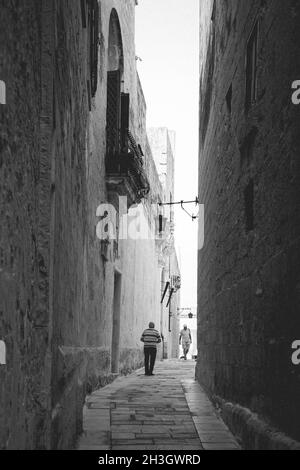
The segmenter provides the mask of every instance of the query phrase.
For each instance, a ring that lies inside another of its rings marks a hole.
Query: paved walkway
[[[78,450],[196,450],[239,449],[238,444],[224,423],[217,415],[211,403],[199,385],[194,379],[195,361],[169,361],[157,362],[155,368],[155,376],[145,376],[143,368],[126,377],[120,377],[111,384],[92,394],[87,400],[84,410],[84,433],[79,442]]]

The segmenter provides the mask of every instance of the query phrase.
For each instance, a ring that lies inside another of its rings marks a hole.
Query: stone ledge
[[[140,368],[143,367],[144,363],[144,356],[143,351],[139,348],[122,348],[120,352],[120,375],[128,375]]]
[[[212,399],[215,404],[220,407],[221,415],[224,421],[232,432],[241,443],[243,448],[249,450],[300,450],[300,442],[296,441],[283,433],[272,427],[256,414],[250,410],[239,405],[228,402],[217,396],[213,396]]]
[[[77,381],[78,380],[86,385],[86,393],[90,393],[94,390],[103,386],[109,383],[107,377],[111,375],[109,371],[110,365],[110,352],[108,349],[99,347],[72,347],[60,346],[59,349],[60,354],[57,366],[58,370],[58,375],[62,384],[67,389],[68,384],[74,380],[74,373]],[[61,393],[65,393],[64,389]]]
[[[110,383],[116,378],[114,374],[111,374],[109,369],[110,363],[110,352],[107,348],[91,347],[78,347],[60,346],[57,364],[57,375],[59,388],[59,392],[56,403],[52,410],[51,433],[51,448],[56,449],[68,449],[73,448],[77,438],[82,430],[82,411],[87,395],[96,390]]]

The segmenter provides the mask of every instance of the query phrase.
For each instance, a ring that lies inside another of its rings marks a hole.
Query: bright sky
[[[198,173],[198,119],[199,83],[199,0],[139,0],[139,4],[136,8],[136,53],[143,61],[137,63],[140,77],[147,104],[147,127],[165,127],[176,131],[175,181],[175,194],[176,200],[193,200],[198,193],[197,177]],[[193,307],[197,305],[197,221],[193,222],[179,207],[176,211],[176,243],[182,278],[181,307]],[[198,212],[193,204],[185,207],[191,212]]]

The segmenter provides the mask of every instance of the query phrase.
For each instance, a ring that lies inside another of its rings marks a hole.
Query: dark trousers
[[[144,348],[145,364],[145,374],[152,374],[156,358],[157,351],[156,348],[150,347],[146,348]]]

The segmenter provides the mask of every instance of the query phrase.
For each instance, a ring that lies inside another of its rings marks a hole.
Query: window
[[[247,112],[256,101],[257,97],[257,76],[258,54],[258,22],[257,22],[252,32],[248,41],[247,49],[246,68],[246,110]]]
[[[108,72],[107,85],[107,114],[106,118],[107,126],[107,154],[112,156],[117,154],[120,151],[127,154],[129,127],[129,116],[130,96],[129,94],[120,92],[120,71],[114,71]]]
[[[231,84],[226,95],[226,100],[227,110],[229,114],[231,114],[232,108],[232,84]]]
[[[126,93],[122,93],[121,96],[121,136],[120,134],[121,142],[121,151],[126,152],[127,145],[128,139],[127,139],[129,128],[129,123],[130,101],[130,95]]]
[[[107,141],[107,157],[116,157],[124,146],[126,142],[126,136],[129,125],[129,95],[121,93],[122,89],[123,75],[123,50],[120,26],[118,16],[116,11],[112,10],[109,27],[108,60],[107,85],[107,110],[106,119]]]
[[[244,192],[245,209],[246,231],[249,232],[253,230],[254,228],[254,183],[253,179],[251,179],[246,188]]]
[[[213,22],[215,22],[216,16],[216,0],[214,0],[212,11],[211,20]]]
[[[248,133],[243,142],[243,143],[240,148],[241,161],[241,165],[249,165],[253,159],[253,155],[256,137],[259,130],[255,127],[253,127],[249,133]]]
[[[107,79],[107,113],[106,117],[107,129],[107,155],[117,155],[119,148],[119,134],[120,112],[120,100],[121,96],[120,89],[120,71],[118,70],[108,72]]]
[[[98,37],[99,33],[99,8],[97,0],[91,0],[90,3],[90,64],[90,71],[91,93],[92,97],[94,97],[96,93],[97,89],[98,67],[98,47],[99,41]]]
[[[81,2],[81,9],[82,23],[82,27],[85,28],[87,27],[86,18],[86,0],[80,0]]]
[[[88,28],[88,44],[87,48],[88,62],[88,77],[87,82],[88,92],[89,108],[91,111],[91,98],[95,96],[97,90],[98,70],[98,66],[99,24],[99,9],[98,0],[81,0],[81,4],[82,28]]]

